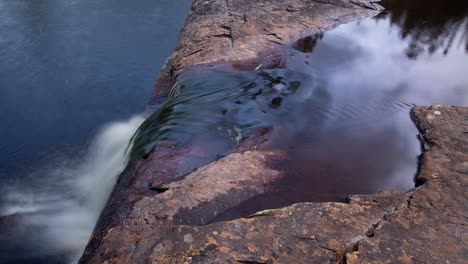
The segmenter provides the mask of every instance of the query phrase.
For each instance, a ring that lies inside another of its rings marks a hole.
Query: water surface
[[[177,144],[207,144],[222,141],[218,149],[208,148],[201,155],[210,156],[212,160],[235,149],[239,142],[261,130],[264,144],[260,148],[283,150],[289,155],[285,160],[272,166],[287,173],[287,177],[274,183],[268,193],[254,198],[220,216],[216,221],[247,215],[261,209],[273,208],[306,201],[343,201],[349,194],[368,194],[386,190],[407,191],[415,186],[414,179],[417,171],[420,146],[417,136],[418,132],[410,118],[410,108],[415,105],[445,104],[463,106],[468,106],[467,44],[468,40],[468,4],[459,0],[453,5],[436,1],[387,1],[388,10],[376,17],[342,25],[328,32],[304,38],[290,47],[285,47],[281,67],[277,69],[261,69],[252,72],[220,67],[209,67],[186,73],[180,77],[179,95],[169,101],[164,108],[164,114],[157,113],[146,122],[152,124],[145,132],[153,136],[141,143],[147,153],[160,141],[168,140]]]
[[[304,39],[284,50],[283,68],[246,72],[233,69],[207,70],[185,75],[185,83],[177,96],[169,101],[159,114],[150,119],[149,133],[143,137],[135,155],[144,155],[161,141],[168,140],[184,145],[201,144],[200,153],[214,160],[232,151],[247,136],[261,134],[266,149],[278,149],[288,153],[288,158],[272,166],[287,172],[287,177],[275,183],[267,194],[252,199],[219,217],[216,221],[247,215],[260,209],[279,207],[301,201],[342,201],[348,194],[371,193],[387,189],[405,191],[413,187],[420,149],[416,130],[409,117],[410,106],[434,104],[468,105],[468,46],[467,1],[384,0],[388,10],[376,17],[340,26],[329,32]],[[2,185],[0,229],[0,261],[7,263],[62,263],[74,260],[79,255],[108,192],[125,162],[123,152],[131,135],[143,118],[130,116],[143,110],[159,67],[171,51],[189,5],[189,1],[57,0],[45,1],[0,1],[0,137],[0,181]],[[100,128],[105,122],[126,120]]]
[[[171,1],[120,0],[0,0],[0,244],[0,263],[64,263],[76,258],[84,247],[95,221],[118,172],[124,164],[123,152],[131,136],[141,122],[141,117],[131,117],[144,110],[160,67],[171,52],[191,3],[189,0]]]

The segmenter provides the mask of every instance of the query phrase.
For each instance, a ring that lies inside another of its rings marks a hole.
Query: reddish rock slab
[[[98,247],[87,250],[95,249],[96,254],[91,259],[91,263],[101,263],[105,260],[111,260],[117,262],[131,263],[144,261],[141,256],[149,254],[149,250],[159,240],[156,238],[164,238],[164,234],[169,233],[176,227],[180,225],[204,225],[226,210],[233,207],[254,196],[267,192],[268,183],[282,176],[283,172],[273,170],[267,167],[269,162],[284,158],[284,154],[276,152],[260,151],[247,151],[243,153],[234,153],[217,161],[202,167],[186,176],[183,180],[172,182],[161,186],[161,192],[143,196],[133,204],[128,216],[120,218],[122,222],[108,224],[105,229],[98,230],[100,234]],[[81,262],[87,262],[83,258]]]
[[[468,109],[433,105],[433,107],[417,107],[412,114],[420,132],[424,148],[417,180],[418,187],[408,193],[387,192],[371,195],[349,197],[348,203],[302,203],[283,208],[259,212],[249,217],[225,222],[211,223],[218,215],[252,197],[267,192],[271,183],[283,176],[284,172],[273,169],[268,162],[284,158],[284,152],[257,150],[255,137],[243,143],[231,154],[211,164],[208,157],[196,156],[191,146],[173,152],[169,146],[153,153],[146,159],[132,161],[121,176],[103,212],[80,263],[346,263],[375,263],[438,262],[462,263],[467,257],[467,200],[466,189],[467,183]],[[175,50],[161,72],[151,101],[162,101],[168,93],[179,73],[184,69],[195,65],[226,64],[243,69],[268,68],[281,64],[281,46],[290,44],[301,37],[328,29],[345,22],[376,14],[380,7],[369,0],[299,0],[273,1],[195,0]]]
[[[205,64],[229,64],[238,68],[251,69],[258,67],[271,67],[280,63],[282,54],[280,46],[290,44],[302,36],[320,32],[342,23],[377,14],[380,7],[369,0],[301,0],[271,1],[195,0],[179,39],[176,49],[161,71],[151,101],[159,103],[163,102],[179,73],[185,68]],[[128,253],[119,246],[121,242],[133,247],[139,252],[150,253],[131,243],[140,243],[140,230],[136,233],[128,231],[128,220],[135,219],[146,222],[134,216],[136,211],[148,211],[138,205],[147,206],[148,199],[172,193],[165,185],[175,179],[182,181],[191,178],[190,173],[195,169],[211,162],[210,157],[199,155],[196,144],[174,151],[170,146],[162,147],[145,159],[132,160],[120,177],[104,209],[82,258],[80,263],[85,263],[93,259],[106,260],[115,258],[105,252],[116,252],[123,262],[135,253]],[[254,138],[244,140],[234,151],[245,157],[237,174],[252,175],[252,169],[246,165],[250,162],[264,169],[263,183],[252,178],[245,181],[237,181],[235,175],[230,180],[239,184],[227,194],[216,193],[217,188],[224,189],[221,185],[213,186],[207,191],[217,195],[211,202],[205,201],[196,206],[192,205],[184,207],[182,203],[171,210],[179,213],[173,216],[154,216],[161,221],[149,227],[160,238],[173,221],[181,223],[205,223],[215,216],[266,190],[268,185],[284,173],[271,169],[265,160],[258,160],[259,155],[270,155],[273,159],[284,154],[278,152],[267,154],[255,150],[260,143]],[[109,234],[110,230],[124,240],[111,240]],[[217,177],[229,180],[228,173],[218,173]],[[181,199],[187,190],[172,199]],[[228,162],[224,159],[219,162],[225,166]],[[235,162],[231,155],[226,159]],[[245,155],[248,150],[252,150],[251,155]]]
[[[189,14],[181,33],[176,47],[172,55],[161,71],[151,97],[152,102],[156,101],[158,97],[166,96],[180,72],[187,67],[191,66],[224,62],[239,68],[252,70],[258,67],[263,68],[270,68],[281,64],[282,56],[281,49],[282,45],[289,45],[301,38],[328,30],[341,24],[378,14],[383,8],[372,0],[290,0],[282,1],[264,0],[260,1],[242,0],[194,0]]]
[[[406,204],[395,211],[388,214],[374,227],[369,236],[359,242],[359,250],[348,256],[348,263],[467,263],[468,257],[468,112],[467,107],[432,106],[415,108],[412,113],[416,124],[420,131],[424,149],[420,162],[420,171],[417,177],[417,182],[420,186],[407,194]]]
[[[413,110],[413,117],[420,131],[424,149],[418,181],[421,185],[414,190],[405,194],[387,193],[375,195],[350,197],[350,204],[328,203],[303,203],[280,209],[260,212],[248,219],[242,219],[195,228],[182,226],[170,233],[166,239],[155,245],[148,260],[165,263],[304,263],[466,263],[468,256],[468,202],[467,198],[468,182],[468,108],[441,106],[418,107]]]
[[[404,203],[404,196],[396,193],[384,193],[370,197],[360,196],[352,197],[349,204],[339,203],[300,203],[281,209],[267,210],[256,213],[249,218],[240,219],[198,227],[188,226],[179,226],[167,234],[165,238],[153,246],[151,253],[145,261],[160,263],[341,263],[347,253],[356,250],[359,242],[370,228],[378,223],[385,214]]]
[[[260,181],[264,179],[261,175],[279,175],[263,167],[262,157],[275,158],[275,153],[248,152],[241,154],[235,154],[200,169],[179,182],[167,185],[168,190],[160,195],[144,198],[136,204],[131,215],[121,226],[108,230],[97,253],[90,259],[91,263],[186,263],[465,263],[468,251],[466,240],[468,233],[467,223],[468,147],[468,108],[441,106],[415,108],[412,113],[414,120],[421,132],[421,139],[425,148],[421,160],[421,166],[418,178],[421,185],[408,193],[386,192],[373,195],[359,195],[348,197],[348,203],[299,203],[285,208],[261,211],[249,217],[230,221],[203,225],[204,220],[196,220],[197,208],[214,212],[223,204],[223,195],[243,185],[235,180],[242,182],[254,176]],[[219,172],[225,177],[211,178]],[[253,170],[239,171],[249,166]],[[240,165],[249,160],[248,166]],[[262,192],[258,189],[252,192]]]

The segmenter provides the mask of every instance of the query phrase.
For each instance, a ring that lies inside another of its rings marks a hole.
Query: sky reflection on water
[[[103,173],[87,173],[87,156],[75,155],[81,151],[71,151],[71,159],[63,158],[65,148],[79,149],[104,122],[125,118],[142,109],[150,92],[158,66],[169,53],[186,12],[172,1],[98,1],[25,1],[0,1],[0,119],[2,123],[0,153],[2,182],[14,183],[4,213],[20,211],[34,224],[15,227],[22,215],[17,213],[4,218],[1,240],[5,245],[0,252],[0,260],[60,263],[77,255],[84,245],[80,239],[62,243],[64,239],[73,239],[62,234],[63,228],[86,238],[96,213],[85,205],[93,200],[80,201],[68,190],[72,178],[95,187],[94,176]],[[271,141],[269,147],[287,150],[290,157],[276,167],[288,171],[289,176],[272,187],[271,192],[247,202],[220,217],[226,219],[237,214],[247,215],[261,208],[277,207],[295,202],[340,200],[351,193],[370,193],[386,189],[406,190],[413,187],[419,149],[415,128],[409,118],[409,106],[435,104],[468,105],[467,1],[383,0],[390,9],[378,17],[344,25],[324,34],[311,37],[300,45],[300,50],[290,49],[284,54],[287,70],[300,72],[312,78],[303,81],[301,90],[270,107],[264,104],[269,119],[262,119],[262,115],[251,102],[248,109],[238,105],[239,120],[246,122],[256,118],[275,128],[265,136]],[[58,160],[44,170],[34,169],[50,160],[50,154],[56,152]],[[77,208],[85,210],[80,221],[76,216]],[[50,231],[55,236],[45,239],[42,233]],[[136,124],[127,127],[127,137]],[[87,223],[83,232],[79,223]],[[229,139],[230,147],[237,141]],[[196,128],[188,131],[196,135]]]
[[[362,193],[372,193],[388,189],[404,191],[414,188],[414,177],[417,171],[417,158],[420,153],[420,145],[417,138],[417,131],[410,118],[409,111],[411,105],[423,105],[442,104],[468,106],[468,91],[467,20],[465,15],[455,16],[450,12],[439,12],[433,23],[422,13],[415,12],[413,7],[403,12],[391,10],[376,17],[342,25],[328,32],[302,39],[285,52],[284,64],[286,68],[312,76],[313,82],[300,88],[310,90],[303,99],[306,103],[295,101],[296,109],[284,122],[283,126],[274,128],[269,137],[274,148],[285,149],[289,154],[288,159],[275,166],[288,172],[288,177],[275,183],[270,193],[256,197],[227,212],[214,221],[224,220],[253,213],[260,209],[280,207],[296,202],[341,200],[349,194]],[[462,4],[465,8],[457,13],[466,14],[467,4]],[[394,1],[403,5],[405,1]],[[429,1],[427,5],[436,3]]]

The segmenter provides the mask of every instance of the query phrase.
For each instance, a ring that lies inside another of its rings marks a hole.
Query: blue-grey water
[[[276,207],[302,201],[337,201],[352,193],[370,193],[386,189],[406,190],[413,187],[420,149],[416,130],[409,117],[410,105],[444,104],[468,106],[468,1],[384,0],[384,5],[390,9],[376,17],[340,26],[329,32],[303,39],[285,50],[283,69],[264,69],[254,72],[227,71],[188,73],[180,94],[166,105],[167,121],[155,116],[147,122],[149,141],[142,140],[142,147],[152,148],[161,139],[208,144],[213,138],[224,143],[210,154],[215,158],[232,150],[247,135],[256,129],[265,129],[266,148],[278,148],[289,154],[283,163],[273,165],[288,172],[288,177],[276,183],[269,193],[251,200],[216,219],[223,220],[247,214],[259,209]],[[126,164],[125,150],[131,137],[143,120],[141,113],[145,107],[159,68],[171,51],[191,1],[104,0],[0,0],[0,263],[71,263],[79,257],[116,177]]]
[[[159,70],[165,59],[171,54],[191,3],[191,0],[132,0],[0,0],[0,263],[65,263],[76,259],[86,242],[99,212],[115,176],[124,164],[123,149],[142,120],[138,115],[144,110]]]

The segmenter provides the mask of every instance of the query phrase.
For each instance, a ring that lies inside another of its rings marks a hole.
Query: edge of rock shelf
[[[419,172],[416,178],[417,187],[409,192],[384,192],[371,195],[353,195],[347,198],[347,202],[299,203],[284,208],[260,211],[249,217],[207,224],[222,212],[256,195],[264,193],[266,184],[282,177],[282,172],[269,167],[265,160],[281,159],[286,154],[279,152],[255,150],[251,141],[230,155],[201,167],[178,181],[163,183],[152,189],[148,186],[172,173],[179,163],[178,157],[169,157],[154,152],[148,158],[130,162],[120,176],[79,263],[333,263],[386,263],[441,262],[460,263],[467,254],[468,222],[467,180],[468,168],[468,107],[432,106],[412,108],[411,115],[420,132],[422,151]],[[199,65],[226,63],[238,68],[249,69],[275,67],[281,59],[278,46],[289,44],[302,37],[333,28],[339,24],[374,15],[382,8],[371,0],[251,1],[218,0],[202,1],[195,0],[173,54],[161,71],[150,102],[158,102],[166,98],[178,75],[185,69]]]

